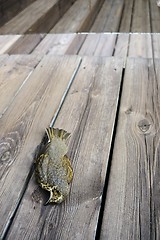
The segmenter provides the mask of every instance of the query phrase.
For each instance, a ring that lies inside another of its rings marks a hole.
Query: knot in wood
[[[1,143],[0,141],[0,164],[9,163],[11,160],[11,154],[12,156],[11,151],[11,144],[9,142],[5,141],[3,143],[3,139]]]
[[[10,151],[7,151],[3,152],[0,158],[0,162],[3,163],[4,162],[8,162],[10,159],[11,155]]]
[[[144,120],[139,121],[138,126],[141,132],[145,133],[149,130],[150,126],[151,125],[147,119],[142,119]]]
[[[125,112],[127,114],[131,114],[132,112],[132,106],[128,108]]]

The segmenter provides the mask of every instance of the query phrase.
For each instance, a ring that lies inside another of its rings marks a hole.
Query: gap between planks
[[[105,207],[106,198],[108,187],[110,175],[110,173],[112,165],[112,161],[114,149],[114,147],[116,136],[118,121],[120,109],[121,103],[121,99],[123,86],[125,73],[125,67],[123,67],[123,69],[121,81],[119,95],[117,106],[117,108],[114,125],[113,131],[111,144],[109,154],[108,163],[108,167],[106,173],[105,182],[103,191],[102,196],[102,201],[100,210],[99,215],[95,240],[99,240],[101,235],[102,226],[103,222],[104,211]]]

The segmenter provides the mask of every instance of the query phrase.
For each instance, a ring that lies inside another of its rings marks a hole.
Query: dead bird
[[[73,172],[71,164],[69,159],[66,155],[66,154],[68,150],[65,141],[70,135],[70,133],[67,133],[65,130],[61,129],[57,129],[49,127],[46,130],[47,137],[48,139],[41,149],[39,156],[35,161],[35,173],[38,184],[44,189],[50,192],[50,196],[48,201],[44,205],[51,203],[60,203],[65,200],[65,199],[68,195],[70,190],[70,186],[69,185],[73,177]]]

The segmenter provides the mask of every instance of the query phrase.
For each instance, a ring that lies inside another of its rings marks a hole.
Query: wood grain
[[[85,32],[89,30],[92,24],[97,13],[101,6],[103,0],[98,0],[100,1],[94,0],[90,0],[91,4],[89,4],[89,1],[83,0],[77,0],[63,16],[58,22],[51,30],[50,33],[68,33]],[[78,13],[77,11],[78,8]]]
[[[105,0],[95,20],[90,30],[90,32],[103,32],[104,30],[105,25],[108,19],[111,12],[112,7],[113,3],[113,0]]]
[[[49,57],[45,57],[39,64],[18,93],[16,97],[5,113],[1,118],[0,130],[1,134],[0,147],[0,167],[1,171],[0,180],[0,236],[4,236],[7,227],[10,222],[21,197],[26,186],[27,181],[31,166],[33,163],[33,156],[37,146],[40,142],[44,133],[44,129],[48,126],[52,118],[58,109],[67,87],[71,80],[74,72],[78,67],[80,63],[80,57],[75,56],[71,57],[55,57],[51,56]]]
[[[7,54],[2,54],[4,55],[0,55],[0,67],[2,65],[4,61],[7,61],[5,60],[9,57],[8,56]]]
[[[15,36],[11,35],[0,35],[0,54],[2,54],[6,53],[6,52],[21,36],[19,35],[13,35]]]
[[[151,36],[152,40],[153,54],[154,58],[160,58],[160,33],[156,34],[152,34]]]
[[[21,12],[0,28],[0,33],[3,34],[15,34],[32,33],[38,31],[47,32],[56,22],[59,18],[59,11],[58,6],[57,4],[58,0],[37,0],[26,8]],[[45,25],[45,31],[43,31],[44,27]]]
[[[128,53],[129,58],[130,57],[139,57],[148,58],[152,58],[153,54],[152,47],[152,41],[151,34],[132,34],[130,37]]]
[[[23,35],[13,44],[12,45],[7,51],[4,52],[7,53],[10,55],[13,54],[30,54],[38,44],[42,41],[45,36],[45,34],[25,34],[27,35]]]
[[[159,25],[160,21],[160,11],[159,7],[157,7],[156,1],[149,0],[150,8],[151,24],[151,31],[154,33],[160,33],[160,23]]]
[[[76,0],[66,0],[68,1],[64,0],[59,0],[58,5],[59,3],[59,8],[60,14],[62,17],[64,13],[68,10],[71,5],[73,5]]]
[[[113,3],[110,13],[110,14],[104,27],[103,32],[118,32],[119,30],[121,20],[124,6],[124,0],[114,0]]]
[[[78,54],[83,45],[84,42],[88,34],[86,33],[87,34],[81,33],[77,33],[79,34],[76,34],[73,40],[69,46],[68,47],[65,53],[71,55]]]
[[[130,37],[128,33],[125,33],[121,34],[121,33],[117,35],[117,38],[114,51],[113,56],[118,57],[124,58],[125,59],[127,57],[128,53],[129,43]]]
[[[74,38],[74,34],[47,34],[46,36],[40,43],[33,51],[32,53],[35,54],[42,55],[51,53],[55,55],[63,55],[68,48],[71,43],[72,42]]]
[[[18,56],[11,56],[7,58],[3,62],[0,66],[0,104],[0,119],[12,102],[27,79],[28,77],[33,71],[40,61],[40,58],[35,56],[28,56],[24,55]]]
[[[122,33],[131,32],[131,28],[133,13],[134,0],[125,0],[124,9],[123,8],[123,13],[120,25],[119,32],[124,32]]]
[[[151,32],[150,20],[149,7],[149,3],[148,1],[140,0],[135,0],[134,4],[133,15],[131,30],[131,32]]]
[[[52,239],[54,235],[54,240],[61,239],[71,240],[80,239],[86,239],[90,240],[94,239],[97,226],[97,222],[101,203],[101,199],[105,178],[112,135],[120,86],[123,61],[111,58],[84,58],[71,88],[62,108],[55,124],[55,127],[63,128],[72,133],[69,145],[69,150],[68,154],[72,161],[74,172],[74,176],[72,184],[72,189],[70,195],[65,202],[60,205],[43,206],[43,193],[39,194],[39,201],[31,199],[37,188],[33,177],[30,182],[10,231],[8,235],[8,239],[16,238],[17,239]]]
[[[159,127],[160,117],[159,96],[160,80],[160,61],[155,59],[155,68],[151,59],[128,59],[126,69],[124,80],[122,97],[121,101],[119,117],[115,141],[107,194],[102,227],[101,239],[115,240],[124,239],[135,240],[133,239],[142,240],[159,239],[160,229],[159,210],[160,212],[159,195],[159,183],[160,179],[159,170],[159,166],[160,132]]]
[[[1,0],[0,3],[0,9],[1,19],[0,26],[1,26],[12,18],[16,15],[26,7],[30,4],[34,2],[36,0],[22,0],[18,1],[14,0]]]
[[[71,33],[67,34],[51,34],[45,35],[41,34],[23,35],[11,35],[1,36],[0,41],[0,45],[2,46],[1,51],[10,54],[21,54],[30,53],[38,55],[43,57],[44,54],[61,55],[74,55],[78,54],[82,56],[111,56],[122,57],[126,58],[127,54],[130,57],[143,57],[150,58],[154,55],[155,59],[159,57],[159,34],[153,34],[147,33],[143,34],[133,33],[132,34],[122,33],[117,34],[113,33],[100,33],[96,34],[90,33],[82,34]]]
[[[107,34],[101,33],[103,34],[88,34],[85,41],[84,42],[78,54],[82,56],[104,56],[108,57],[112,56],[114,50],[116,39],[116,34]]]

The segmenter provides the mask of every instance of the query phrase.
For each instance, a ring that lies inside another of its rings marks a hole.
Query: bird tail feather
[[[62,129],[54,128],[48,127],[50,128],[46,128],[46,132],[49,140],[50,142],[54,137],[61,138],[62,140],[66,140],[70,135],[71,134],[66,131]]]

